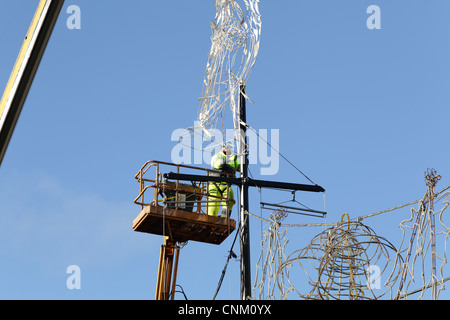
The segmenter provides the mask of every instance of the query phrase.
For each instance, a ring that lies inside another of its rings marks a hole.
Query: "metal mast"
[[[250,257],[249,228],[249,217],[246,213],[249,208],[249,201],[248,192],[249,188],[247,183],[248,177],[248,155],[246,131],[246,110],[245,87],[244,85],[240,85],[239,100],[240,123],[239,127],[240,129],[239,146],[240,146],[241,178],[242,182],[240,186],[240,244],[241,258],[240,263],[241,283],[240,285],[241,299],[244,300],[251,296],[251,280]]]

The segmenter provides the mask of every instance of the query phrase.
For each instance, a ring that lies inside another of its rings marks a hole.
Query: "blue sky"
[[[173,130],[192,126],[196,117],[211,35],[210,23],[215,13],[213,1],[94,1],[78,0],[65,3],[30,92],[0,170],[0,299],[153,299],[161,237],[133,232],[131,225],[140,208],[132,202],[140,189],[133,177],[144,162],[151,159],[169,161],[174,142],[170,139]],[[247,120],[254,129],[280,129],[280,152],[326,190],[327,222],[339,221],[344,211],[355,217],[389,208],[421,198],[425,192],[424,171],[434,167],[442,177],[437,190],[450,184],[449,148],[450,27],[447,20],[450,3],[443,1],[324,0],[280,1],[261,0],[260,8],[263,24],[261,46],[257,62],[247,85],[247,93],[255,103],[248,105]],[[190,242],[181,252],[178,281],[190,299],[212,299],[233,237],[219,246]],[[38,1],[3,0],[0,15],[0,87],[4,88],[37,5]],[[410,216],[408,209],[366,221],[377,233],[395,242],[401,235],[397,224]],[[232,259],[218,299],[239,299],[239,263]],[[289,229],[289,251],[303,247],[320,229]],[[279,174],[265,179],[308,183],[293,167],[280,158]],[[257,219],[251,219],[252,264],[256,263],[260,250],[261,232],[267,227]],[[74,264],[81,267],[82,290],[68,290],[66,267]],[[366,27],[367,7],[374,4],[381,8],[381,30],[370,30]],[[81,30],[69,30],[66,25],[68,5],[78,5],[81,10]],[[297,194],[296,199],[323,210],[323,195]],[[252,189],[250,211],[260,214],[260,194]],[[289,200],[291,195],[263,192],[263,196],[278,202]],[[322,220],[290,215],[289,223],[322,222]],[[258,164],[250,170],[258,178]],[[450,297],[445,291],[440,297]]]

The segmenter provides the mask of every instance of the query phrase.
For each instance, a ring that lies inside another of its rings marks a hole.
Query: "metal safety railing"
[[[216,176],[223,173],[219,171],[191,166],[152,160],[148,160],[140,169],[136,174],[135,178],[139,184],[140,188],[139,195],[135,198],[134,203],[140,205],[142,210],[146,206],[152,205],[165,207],[173,209],[194,212],[198,214],[207,214],[211,207],[224,206],[228,207],[230,203],[236,203],[232,196],[231,186],[223,183],[219,186],[223,192],[219,195],[209,193],[213,189],[217,189],[217,184],[213,187],[214,182],[195,181],[181,182],[178,180],[169,180],[163,177],[164,173],[172,172],[181,173],[190,173],[203,174],[206,176]]]

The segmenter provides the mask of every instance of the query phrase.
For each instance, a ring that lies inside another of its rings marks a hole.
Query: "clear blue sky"
[[[215,13],[214,1],[157,1],[139,0],[127,1],[66,1],[24,107],[0,170],[0,299],[153,299],[161,237],[133,232],[131,225],[141,208],[132,203],[140,188],[133,176],[146,161],[151,159],[169,161],[174,143],[170,139],[172,130],[192,126],[196,117],[211,35],[210,23]],[[255,129],[280,129],[280,152],[326,190],[327,222],[339,221],[344,211],[355,217],[389,208],[421,198],[425,192],[424,170],[434,167],[442,177],[437,190],[450,184],[449,150],[450,86],[450,29],[448,18],[450,1],[323,0],[260,0],[263,25],[261,47],[256,65],[247,85],[247,92],[255,104],[248,104],[247,122]],[[219,246],[190,242],[181,252],[178,279],[189,299],[212,299],[233,236]],[[3,91],[38,2],[25,0],[3,0],[0,13],[0,87]],[[379,234],[395,242],[402,235],[397,223],[409,217],[409,209],[364,222]],[[239,299],[239,263],[232,259],[218,299]],[[322,229],[289,229],[289,252],[301,248]],[[260,251],[261,232],[267,226],[251,218],[252,273]],[[280,170],[273,180],[307,183],[288,163],[280,159]],[[381,7],[381,30],[368,30],[366,8],[373,3]],[[81,267],[81,290],[68,290],[66,267],[75,264]],[[81,10],[81,30],[69,30],[66,25],[68,5],[78,5]],[[323,196],[297,194],[297,200],[323,210]],[[259,194],[252,190],[250,210],[259,216]],[[324,222],[320,219],[290,216],[287,223]],[[278,202],[291,199],[289,194],[274,195],[264,191],[263,196]],[[258,177],[256,164],[251,170]],[[450,298],[448,291],[440,296]]]

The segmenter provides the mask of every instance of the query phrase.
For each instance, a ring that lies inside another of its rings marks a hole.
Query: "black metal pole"
[[[249,235],[249,217],[246,213],[249,209],[248,184],[245,182],[248,177],[248,155],[246,131],[246,125],[242,125],[246,123],[246,111],[245,90],[245,86],[241,84],[240,89],[239,97],[240,127],[239,138],[241,170],[241,176],[242,182],[240,186],[240,230],[240,242],[241,258],[240,262],[241,284],[241,299],[245,300],[251,296],[250,248]]]

